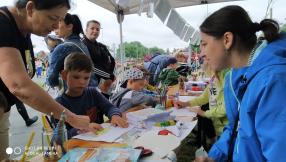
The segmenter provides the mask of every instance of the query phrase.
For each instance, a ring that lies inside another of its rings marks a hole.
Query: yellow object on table
[[[178,91],[179,93],[179,95],[182,96],[194,96],[190,94],[189,94],[183,90],[179,90],[179,85],[177,84],[178,85],[170,86],[169,85],[168,92],[167,91],[168,98],[166,103],[166,107],[167,109],[173,107],[174,107],[173,102],[173,97]]]
[[[187,92],[181,89],[179,89],[179,84],[176,85],[167,87],[169,88],[168,89],[167,95],[170,96],[174,96],[178,91],[179,93],[179,95],[182,96],[190,96]]]
[[[49,127],[48,122],[47,122],[45,117],[44,116],[43,114],[42,116],[42,120],[43,128],[45,132],[51,131],[53,130]],[[49,150],[51,150],[51,158],[54,159],[54,154],[52,146],[51,141],[48,134],[46,134],[46,139],[48,146]]]
[[[168,120],[170,121],[166,121],[155,123],[155,126],[160,127],[166,127],[176,125],[176,121],[172,120]]]
[[[29,152],[29,147],[30,147],[32,142],[35,135],[35,132],[33,131],[30,136],[27,144],[25,148],[24,154],[23,155],[21,159],[21,162],[25,162],[27,156],[28,150]]]
[[[86,153],[79,159],[79,162],[85,162],[86,161],[91,157],[97,152],[97,149],[93,149],[95,148],[91,149],[88,149]]]

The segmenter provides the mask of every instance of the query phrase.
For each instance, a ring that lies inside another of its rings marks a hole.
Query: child
[[[180,63],[187,63],[187,58],[182,50],[181,50],[177,52],[175,56],[176,60]]]
[[[190,110],[197,113],[198,115],[202,117],[211,119],[213,123],[215,129],[215,133],[217,137],[220,136],[223,131],[223,129],[228,122],[226,115],[226,111],[224,101],[224,78],[228,71],[229,70],[217,71],[213,72],[207,63],[205,63],[205,69],[208,75],[212,76],[211,77],[210,83],[201,95],[187,102],[179,102],[178,105],[182,107],[188,107],[201,106],[206,104],[209,103],[209,110],[204,110],[195,108],[191,108]],[[213,141],[215,141],[215,135],[214,137]]]
[[[60,44],[64,42],[61,39],[55,35],[49,35],[44,38],[44,39],[48,49],[49,49],[48,59],[47,60],[44,64],[46,65],[44,65],[45,69],[45,73],[44,76],[46,76],[50,75],[50,73],[48,72],[51,61],[52,56],[51,55],[56,47]],[[48,85],[48,78],[46,77],[46,79],[45,84]],[[61,89],[60,85],[59,88],[60,89]]]
[[[60,39],[60,38],[55,35],[49,35],[44,38],[44,39],[48,49],[49,49],[50,53],[52,53],[56,46],[64,42]]]
[[[38,78],[42,76],[42,68],[43,70],[42,61],[41,60],[36,58],[35,64],[36,68],[36,77]]]
[[[64,65],[64,70],[60,73],[62,74],[62,78],[67,84],[67,89],[64,94],[56,98],[56,101],[63,105],[71,111],[78,115],[88,115],[91,122],[96,123],[103,123],[103,116],[100,112],[104,113],[111,121],[112,124],[117,125],[121,127],[127,127],[128,125],[126,121],[121,117],[121,113],[119,109],[113,105],[102,95],[97,91],[95,87],[88,87],[89,82],[91,74],[93,68],[91,60],[85,55],[81,53],[72,53],[65,58]],[[78,130],[74,129],[69,125],[67,125],[68,132],[70,137],[78,134]],[[97,125],[99,130],[103,128],[98,124]]]
[[[137,68],[143,72],[143,76],[145,80],[145,85],[143,89],[142,88],[142,92],[143,92],[148,95],[153,96],[159,95],[157,93],[158,90],[157,87],[153,86],[149,84],[150,75],[152,75],[142,66],[136,66],[136,68]]]
[[[157,101],[154,97],[144,94],[142,91],[146,84],[143,72],[137,68],[132,68],[128,70],[127,70],[124,77],[125,78],[125,82],[120,86],[124,88],[124,89],[119,92],[115,94],[111,97],[111,102],[115,105],[120,108],[121,112],[126,112],[134,110],[137,110],[138,106],[139,106],[139,109],[145,107],[141,105],[153,106],[154,107],[156,105]],[[137,108],[133,109],[135,107],[137,107]]]
[[[163,69],[163,70],[160,74],[158,80],[158,81],[162,83],[161,84],[165,85],[170,86],[178,84],[179,74],[176,70],[176,69],[178,66],[176,58],[170,58],[167,63],[167,68]]]

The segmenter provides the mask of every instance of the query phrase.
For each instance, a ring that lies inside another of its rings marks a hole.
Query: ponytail
[[[257,43],[257,39],[256,32],[261,31],[264,33],[264,36],[268,43],[272,42],[280,38],[279,29],[279,25],[276,21],[269,19],[265,19],[259,23],[253,23],[248,14],[242,7],[238,6],[226,6],[215,12],[208,17],[206,19],[201,25],[200,28],[201,32],[209,35],[219,39],[227,32],[232,32],[234,36],[234,42],[231,48],[242,51],[243,50],[248,50],[246,51],[252,50],[256,43]]]
[[[72,24],[73,26],[73,28],[72,33],[78,35],[85,33],[83,31],[83,30],[81,22],[78,16],[76,15],[74,15],[67,13],[64,19],[65,24],[67,25]]]
[[[280,36],[279,31],[279,25],[276,21],[269,19],[265,19],[260,22],[261,28],[262,32],[263,31],[265,39],[266,39],[268,43],[272,42],[278,39],[279,39]]]

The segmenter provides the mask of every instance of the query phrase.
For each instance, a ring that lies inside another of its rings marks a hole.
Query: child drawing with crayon
[[[103,123],[103,114],[107,116],[110,120],[112,125],[116,125],[123,128],[128,127],[127,121],[121,117],[121,113],[119,109],[113,105],[94,87],[88,87],[89,82],[93,67],[90,59],[85,55],[81,53],[73,53],[65,58],[64,65],[64,69],[61,73],[62,79],[66,82],[67,86],[67,90],[61,95],[56,98],[56,101],[64,106],[74,113],[78,115],[87,115],[92,123],[94,123],[93,128],[97,128],[98,130],[102,130],[102,128],[99,124]],[[68,137],[70,138],[80,133],[84,132],[84,130],[78,130],[74,128],[68,124],[65,125],[68,131]]]

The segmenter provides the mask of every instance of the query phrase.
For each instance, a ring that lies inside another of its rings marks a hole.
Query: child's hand
[[[173,103],[174,101],[174,105],[177,105],[176,108],[184,108],[190,106],[189,102],[175,101],[174,99]],[[175,102],[176,102],[176,103],[175,104]]]
[[[122,118],[123,117],[121,117],[117,115],[113,115],[111,118],[111,124],[124,128],[127,128],[128,126],[127,120]]]
[[[82,130],[78,130],[77,133],[77,134],[81,134],[89,132],[89,130],[87,129],[80,129]]]
[[[89,131],[91,131],[95,133],[98,131],[102,130],[103,128],[100,124],[94,123],[90,123],[89,126]]]

